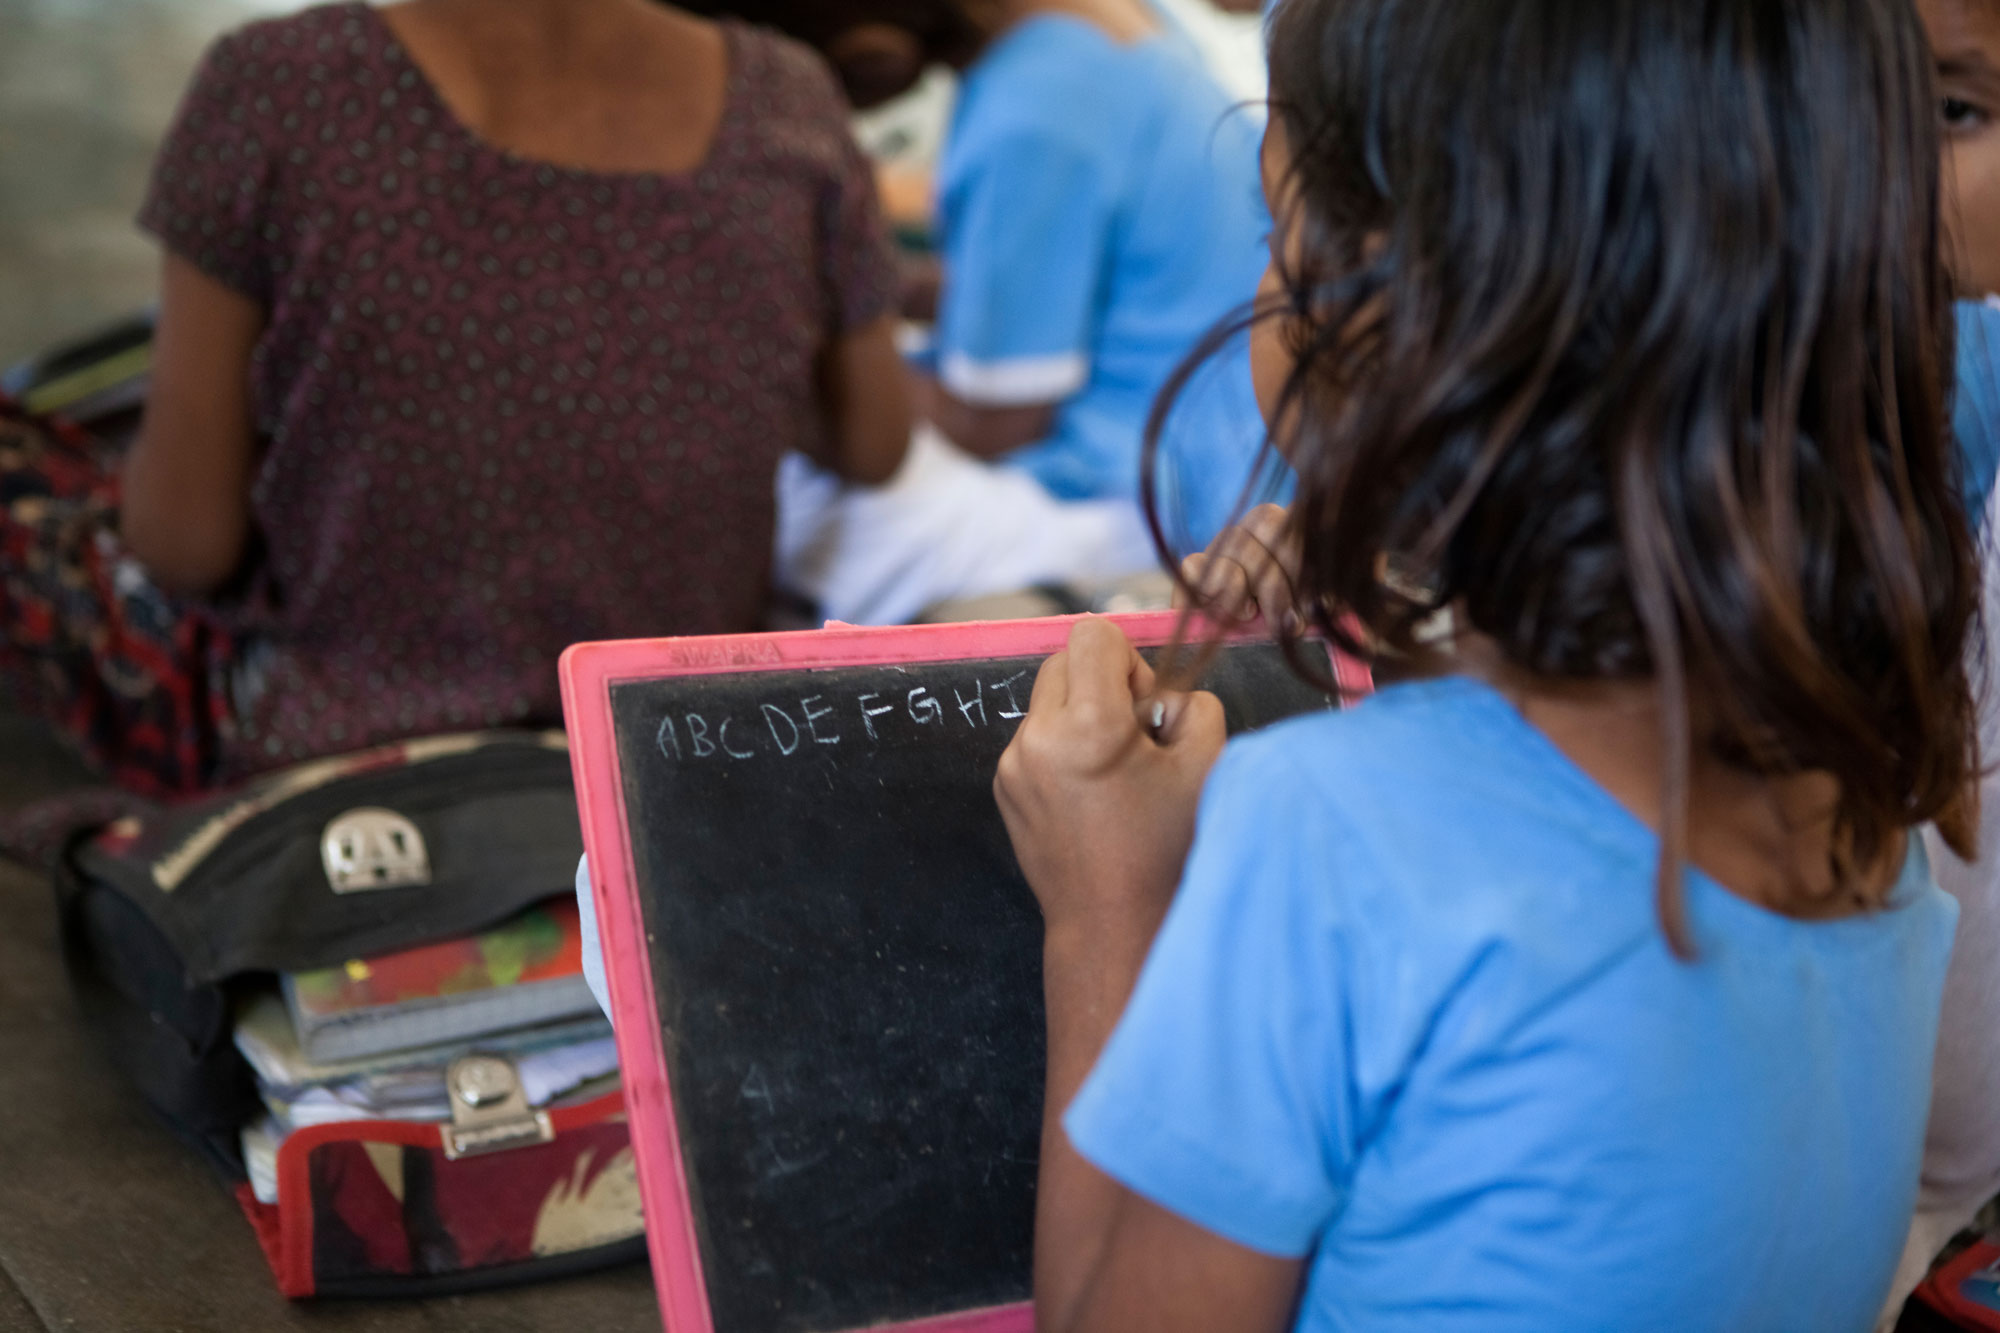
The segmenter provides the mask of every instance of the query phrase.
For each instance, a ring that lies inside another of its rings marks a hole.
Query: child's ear
[[[928,57],[921,39],[913,31],[887,23],[865,23],[841,32],[826,43],[825,54],[840,79],[848,97],[857,109],[868,109],[888,101],[913,87],[923,74]]]

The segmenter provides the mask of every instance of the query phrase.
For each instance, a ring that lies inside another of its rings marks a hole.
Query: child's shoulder
[[[1149,65],[1140,46],[1122,45],[1091,23],[1069,15],[1043,14],[1018,22],[988,49],[962,79],[957,134],[964,134],[970,121],[976,133],[1034,129],[1097,140],[1116,137],[1149,101]]]
[[[1449,677],[1390,686],[1344,709],[1297,718],[1232,741],[1211,782],[1210,798],[1219,817],[1252,825],[1246,835],[1313,843],[1312,858],[1328,857],[1364,873],[1349,876],[1352,891],[1410,902],[1441,896],[1457,902],[1488,895],[1505,901],[1518,875],[1633,871],[1643,881],[1649,853],[1642,827],[1616,818],[1616,810],[1490,687],[1465,677]]]
[[[1001,71],[1011,76],[1061,74],[1073,69],[1104,69],[1123,65],[1134,45],[1119,41],[1090,21],[1078,16],[1052,12],[1031,15],[1012,25],[982,53],[974,72]]]
[[[1351,789],[1354,778],[1367,777],[1372,783],[1463,771],[1463,760],[1484,754],[1494,758],[1531,755],[1510,705],[1490,687],[1468,677],[1449,676],[1390,685],[1341,709],[1299,716],[1231,743],[1230,752],[1236,763],[1262,768],[1289,767],[1308,779],[1336,782],[1341,790]]]

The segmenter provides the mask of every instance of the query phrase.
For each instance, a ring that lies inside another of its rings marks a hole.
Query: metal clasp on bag
[[[441,1127],[442,1142],[448,1160],[509,1150],[551,1141],[555,1135],[547,1113],[530,1107],[513,1062],[493,1055],[471,1054],[454,1061],[447,1070],[446,1083],[453,1119],[450,1125]]]
[[[328,823],[323,833],[321,846],[323,866],[330,886],[337,894],[429,885],[432,877],[426,845],[421,833],[409,819],[388,809],[365,807],[346,812]]]

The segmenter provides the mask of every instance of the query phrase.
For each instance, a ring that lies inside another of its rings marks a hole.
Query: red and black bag
[[[224,796],[126,818],[73,843],[56,870],[64,943],[78,1001],[117,1063],[176,1133],[204,1154],[233,1186],[288,1297],[429,1295],[551,1277],[642,1257],[645,1244],[622,1096],[614,1091],[577,1104],[528,1107],[505,1060],[475,1055],[451,1067],[452,1124],[378,1120],[298,1128],[278,1149],[276,1204],[257,1202],[241,1155],[241,1130],[263,1113],[253,1073],[233,1042],[234,1013],[244,994],[280,973],[313,969],[483,931],[544,900],[569,892],[581,848],[566,745],[560,733],[490,733],[411,742],[278,771]]]
[[[1990,1234],[1981,1234],[1950,1258],[1937,1266],[1915,1293],[1897,1326],[1898,1333],[1951,1333],[1955,1331],[2000,1333],[2000,1243]]]

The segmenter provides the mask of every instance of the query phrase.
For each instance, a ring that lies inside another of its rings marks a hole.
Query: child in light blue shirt
[[[2000,465],[2000,305],[1991,298],[1980,302],[1961,301],[1957,306],[1957,366],[1953,412],[1953,422],[1963,469],[1963,487],[1967,509],[1976,527],[1982,527]]]
[[[1236,104],[1221,90],[1185,30],[1145,0],[994,0],[704,0],[696,8],[772,23],[825,53],[858,105],[867,106],[912,85],[928,64],[946,63],[960,72],[960,92],[939,165],[936,231],[943,271],[934,310],[935,322],[933,420],[959,448],[1027,473],[1059,500],[1137,500],[1148,418],[1173,373],[1220,320],[1254,300],[1269,222],[1259,187],[1257,145],[1263,110]],[[1264,434],[1240,338],[1175,399],[1154,473],[1171,539],[1199,550],[1236,511],[1246,491],[1282,488],[1282,469],[1253,477]]]
[[[1676,959],[1661,934],[1651,891],[1660,842],[1490,687],[1462,676],[1389,688],[1349,713],[1293,723],[1231,745],[1206,784],[1192,857],[1124,1019],[1062,1123],[1072,1144],[1096,1168],[1211,1232],[1263,1254],[1306,1257],[1300,1327],[1379,1330],[1829,1330],[1864,1328],[1887,1286],[1914,1197],[1937,1008],[1955,911],[1933,884],[1917,838],[1877,911],[1836,922],[1797,921],[1741,899],[1697,871],[1685,883],[1693,964]]]
[[[1980,586],[1934,330],[1946,317],[1937,245],[1906,219],[1935,215],[1937,127],[1921,27],[1901,4],[1818,5],[1647,0],[1579,7],[1560,0],[1286,0],[1275,14],[1266,179],[1279,225],[1268,283],[1286,299],[1252,336],[1259,395],[1300,487],[1279,531],[1228,535],[1187,570],[1190,595],[1219,613],[1284,610],[1404,678],[1368,700],[1229,743],[1213,696],[1177,693],[1104,621],[1083,621],[1047,666],[995,780],[998,803],[1044,915],[1048,1061],[1034,1284],[1041,1333],[1604,1330],[1860,1333],[1875,1321],[1913,1208],[1954,906],[1932,879],[1918,829],[1970,851],[1981,761],[1965,661]]]
[[[1081,17],[1049,12],[1021,20],[998,37],[966,72],[940,171],[938,225],[945,275],[937,323],[938,380],[957,401],[979,408],[1054,407],[1046,435],[1004,456],[1063,499],[1135,495],[1146,419],[1169,376],[1217,321],[1252,298],[1263,266],[1266,219],[1257,178],[1256,119],[1231,108],[1182,34],[1167,30],[1123,42]],[[1217,533],[1244,491],[1263,432],[1240,344],[1238,353],[1202,376],[1175,407],[1164,444],[1162,473],[1198,545]]]

